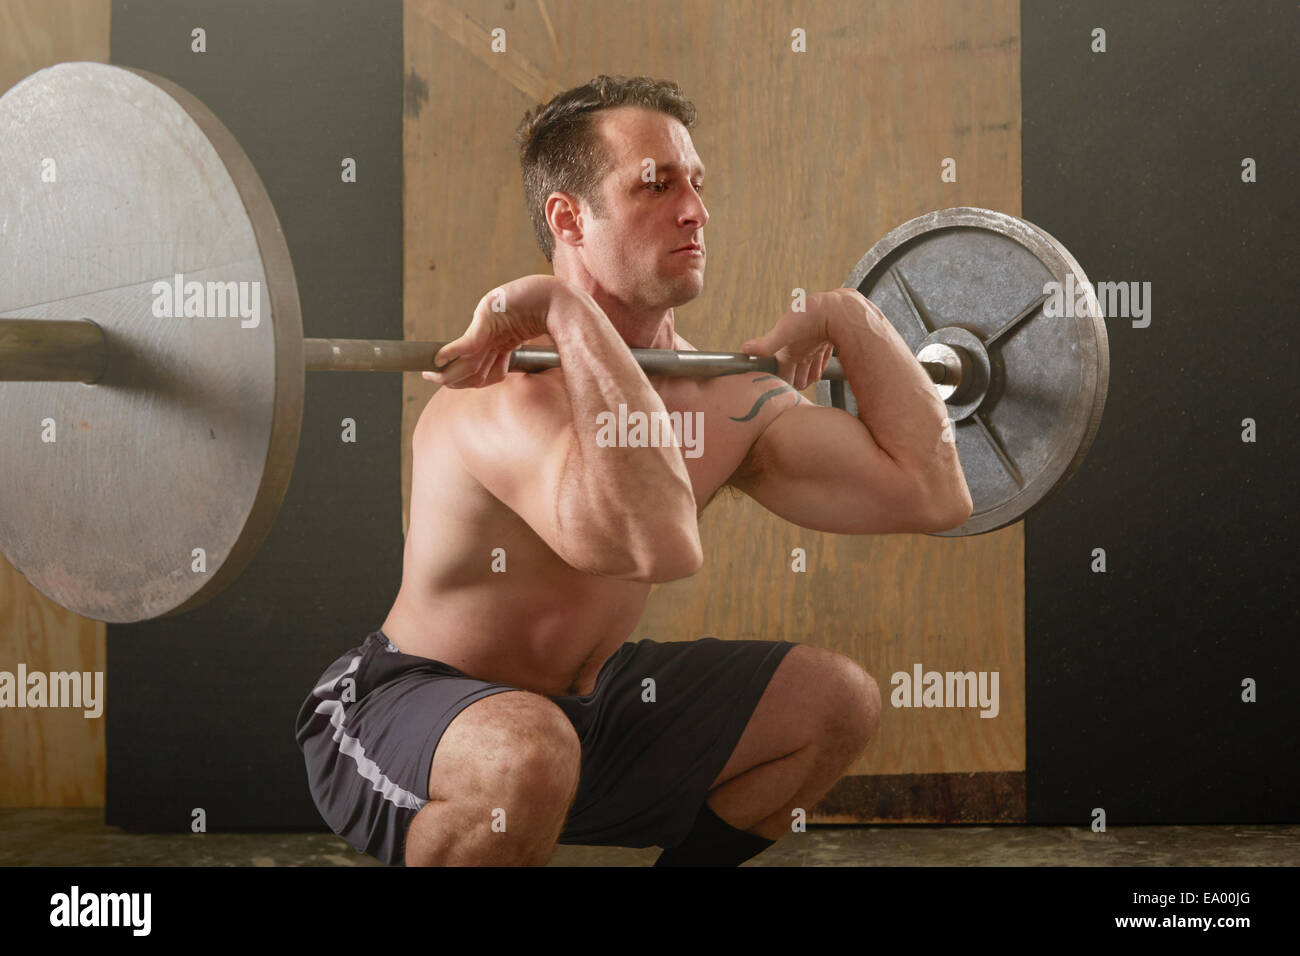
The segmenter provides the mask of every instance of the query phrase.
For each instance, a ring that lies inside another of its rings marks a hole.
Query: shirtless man
[[[303,706],[297,728],[314,798],[328,824],[356,847],[392,864],[544,864],[558,843],[666,848],[656,865],[738,865],[789,831],[795,808],[811,809],[862,750],[879,722],[878,685],[857,664],[836,652],[782,641],[629,641],[654,583],[690,576],[702,566],[698,515],[726,484],[803,528],[850,534],[937,531],[964,522],[972,507],[953,442],[944,440],[945,405],[901,338],[874,306],[852,289],[815,294],[746,350],[778,357],[781,373],[678,379],[644,375],[628,348],[693,349],[675,330],[674,309],[700,294],[705,266],[703,168],[688,132],[695,110],[674,84],[602,76],[531,111],[519,128],[524,181],[538,238],[555,271],[509,282],[483,296],[465,335],[444,347],[426,378],[441,384],[415,426],[411,509],[400,592],[380,630],[331,665]],[[681,447],[606,447],[597,442],[601,414],[623,404],[629,411],[703,413],[702,454],[688,458]],[[859,401],[861,419],[810,403],[797,393],[819,378],[835,346]],[[511,350],[523,345],[557,348],[563,368],[530,374],[505,372]]]

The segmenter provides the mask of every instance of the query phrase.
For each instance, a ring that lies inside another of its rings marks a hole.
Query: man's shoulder
[[[455,441],[486,441],[491,433],[512,435],[567,415],[569,407],[560,369],[550,369],[531,373],[511,373],[502,381],[485,388],[439,389],[427,403],[416,426],[416,438],[437,432]]]
[[[426,406],[426,410],[437,416],[490,414],[499,407],[522,401],[543,402],[552,399],[562,399],[564,395],[562,372],[557,367],[533,372],[509,372],[501,382],[481,388],[439,388]]]

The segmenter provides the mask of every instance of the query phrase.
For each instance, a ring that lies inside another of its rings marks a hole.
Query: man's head
[[[675,84],[642,77],[601,76],[529,111],[519,126],[518,137],[526,200],[541,249],[565,278],[586,279],[633,309],[669,308],[698,296],[703,282],[703,227],[709,217],[699,195],[704,171],[687,131],[695,122],[695,108]],[[700,245],[699,255],[674,252],[693,243]]]

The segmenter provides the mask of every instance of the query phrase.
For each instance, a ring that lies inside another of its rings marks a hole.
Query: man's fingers
[[[778,322],[778,326],[767,333],[744,343],[741,348],[743,353],[762,356],[771,356],[780,350],[786,343],[783,337],[778,335],[780,327]]]
[[[478,305],[465,332],[458,338],[445,344],[434,357],[435,371],[446,372],[451,364],[458,358],[464,357],[468,360],[490,346],[486,325],[486,308],[487,296]]]
[[[488,384],[493,384],[498,383],[504,380],[509,371],[509,366],[512,355],[512,350],[505,350],[499,355],[494,363],[491,374],[488,379]]]
[[[464,336],[446,344],[436,353],[433,359],[433,372],[445,373],[454,361],[463,357],[466,352],[471,351],[468,347]]]
[[[481,388],[491,383],[492,377],[499,362],[500,350],[489,350],[484,356],[475,373],[466,382],[467,387]]]
[[[816,353],[812,353],[802,359],[796,364],[791,382],[794,388],[800,391],[806,388],[811,379],[811,367],[816,358]]]
[[[831,358],[832,358],[833,346],[828,344],[820,348],[815,367],[815,380],[820,381],[823,376]]]
[[[805,314],[791,311],[784,314],[768,332],[743,344],[742,351],[748,354],[771,356],[807,338],[807,323]]]
[[[445,384],[453,388],[469,388],[478,387],[482,384],[480,378],[488,364],[494,359],[496,353],[491,351],[476,353],[464,356],[464,361],[456,365],[454,377]]]
[[[434,357],[434,366],[432,370],[422,373],[422,377],[445,386],[453,386],[474,373],[477,367],[479,356],[467,348],[463,338],[445,345]]]
[[[475,375],[481,369],[483,360],[494,353],[489,347],[490,343],[482,327],[482,323],[476,315],[470,326],[462,336],[444,345],[433,357],[433,371],[436,375],[429,380],[453,386]]]

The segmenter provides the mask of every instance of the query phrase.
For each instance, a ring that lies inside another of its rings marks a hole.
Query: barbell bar
[[[0,319],[0,381],[73,381],[93,385],[104,373],[111,358],[105,332],[90,318],[78,320]],[[396,340],[304,338],[303,347],[306,371],[363,371],[412,372],[435,369],[434,358],[447,342]],[[657,350],[635,348],[628,351],[647,375],[670,377],[706,377],[754,372],[776,374],[779,367],[776,358],[725,352]],[[513,350],[508,370],[528,373],[561,367],[560,355],[554,349],[526,348]],[[936,385],[959,385],[961,370],[936,359],[920,363]],[[820,378],[833,382],[846,380],[840,360],[832,357]]]
[[[280,224],[259,176],[233,136],[199,100],[163,77],[105,64],[68,63],[34,73],[0,98],[0,447],[0,550],[31,584],[59,604],[92,619],[123,623],[183,613],[216,596],[244,570],[265,538],[284,497],[297,451],[308,370],[418,371],[429,368],[442,343],[304,338],[296,279]],[[894,230],[864,256],[847,281],[884,310],[946,399],[976,510],[969,522],[947,534],[981,533],[1017,520],[1076,470],[1099,423],[1107,376],[1105,329],[1083,272],[1060,244],[1032,225],[1000,213],[963,207],[922,216]],[[152,290],[175,277],[255,289],[260,322],[190,320],[155,314]],[[631,350],[647,375],[706,376],[777,371],[775,358],[731,353]],[[1081,314],[1067,321],[1044,317],[1042,284],[1068,279],[1084,291]],[[820,402],[857,412],[841,366],[834,360],[817,386]],[[510,369],[535,372],[559,364],[553,350],[519,349]]]

